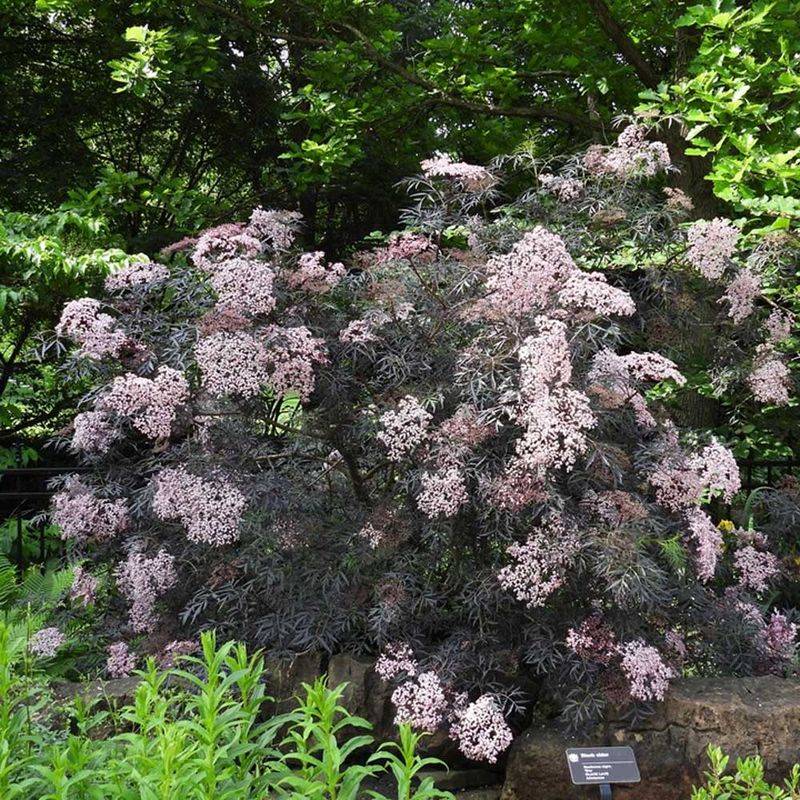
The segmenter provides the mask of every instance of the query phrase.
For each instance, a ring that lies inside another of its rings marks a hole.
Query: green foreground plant
[[[708,753],[711,768],[707,774],[707,781],[704,787],[693,789],[692,800],[798,800],[800,796],[800,765],[794,765],[790,775],[785,781],[783,787],[770,784],[764,779],[764,765],[760,756],[754,756],[743,759],[737,759],[735,773],[725,774],[730,758],[719,747],[709,746]]]
[[[131,704],[105,710],[94,709],[92,702],[79,699],[54,713],[46,682],[14,645],[11,627],[0,620],[0,796],[6,800],[35,797],[44,800],[222,800],[260,800],[265,797],[318,800],[355,800],[360,797],[390,798],[364,786],[365,779],[392,776],[396,785],[396,800],[429,800],[453,797],[436,789],[430,777],[414,784],[420,769],[442,763],[416,754],[421,737],[402,725],[398,743],[383,744],[370,754],[374,744],[368,721],[349,713],[341,703],[345,685],[330,689],[321,678],[312,685],[304,684],[297,706],[286,714],[267,715],[263,657],[249,654],[242,643],[228,642],[218,646],[213,633],[202,634],[200,656],[183,658],[181,667],[160,672],[151,659],[142,673]]]

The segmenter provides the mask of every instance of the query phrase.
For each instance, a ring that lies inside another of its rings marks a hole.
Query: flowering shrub
[[[475,167],[436,156],[409,185],[417,204],[407,215],[410,229],[344,267],[294,245],[297,215],[256,209],[249,222],[220,226],[168,252],[168,263],[112,282],[109,296],[68,306],[58,331],[78,344],[67,369],[97,378],[71,443],[95,469],[91,484],[72,479],[56,498],[55,515],[77,557],[116,561],[117,588],[129,609],[129,632],[152,630],[159,608],[189,628],[209,624],[279,653],[346,648],[379,654],[377,673],[392,684],[398,720],[428,731],[447,726],[467,756],[495,761],[511,739],[509,724],[525,706],[531,679],[576,723],[595,720],[609,704],[637,709],[664,696],[670,680],[685,666],[704,671],[781,671],[793,653],[795,628],[781,612],[768,623],[761,603],[764,589],[782,579],[771,537],[718,529],[705,505],[716,498],[729,502],[741,486],[736,461],[721,440],[689,444],[654,397],[685,381],[676,363],[641,346],[655,295],[671,280],[664,264],[694,280],[721,279],[736,272],[737,230],[727,221],[683,226],[688,206],[674,189],[665,197],[640,183],[664,175],[669,154],[639,129],[630,129],[610,148],[596,147],[512,203],[500,206],[501,166]],[[745,392],[764,362],[784,366],[775,341],[792,323],[764,312],[747,279],[739,289],[713,284],[728,299],[718,310],[734,341],[743,318],[748,332],[737,352],[738,386]],[[778,384],[789,393],[788,372],[759,381],[755,401],[776,402]],[[128,653],[114,644],[114,670],[127,669]],[[630,258],[636,270],[615,269]]]

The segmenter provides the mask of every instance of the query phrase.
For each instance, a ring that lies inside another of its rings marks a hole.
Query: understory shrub
[[[243,645],[230,642],[217,646],[213,633],[202,634],[200,657],[182,656],[180,666],[160,672],[151,658],[142,673],[131,704],[102,711],[79,699],[55,716],[46,685],[11,646],[8,627],[0,621],[0,784],[0,795],[6,800],[35,797],[41,800],[93,800],[112,797],[116,800],[261,800],[265,797],[324,800],[351,800],[368,796],[365,781],[385,774],[394,777],[397,800],[446,800],[453,795],[436,790],[430,777],[418,779],[419,770],[441,763],[415,753],[421,737],[403,725],[398,742],[384,744],[376,749],[366,721],[349,713],[340,702],[345,685],[330,690],[322,678],[312,685],[303,684],[303,695],[292,712],[267,717],[263,657],[249,654]],[[370,790],[375,800],[389,800],[385,795]],[[374,751],[365,760],[362,752]]]
[[[792,667],[797,630],[790,613],[774,607],[770,593],[786,574],[773,537],[746,523],[716,525],[709,504],[730,503],[741,489],[737,463],[725,442],[674,426],[668,411],[685,379],[674,361],[647,345],[702,337],[715,347],[719,379],[743,407],[792,403],[793,383],[781,349],[794,321],[760,294],[762,276],[789,263],[782,240],[752,246],[730,220],[686,222],[692,205],[677,189],[661,190],[670,155],[631,126],[612,147],[595,146],[553,174],[521,154],[486,168],[434,157],[408,186],[413,201],[404,230],[377,248],[356,253],[347,267],[297,246],[301,220],[296,212],[255,210],[248,222],[222,225],[166,249],[159,261],[138,263],[108,277],[105,295],[67,304],[56,333],[75,345],[65,370],[95,385],[64,444],[82,455],[92,472],[67,478],[54,499],[53,515],[81,572],[68,616],[91,604],[98,586],[112,588],[104,623],[113,674],[124,674],[144,652],[162,656],[191,647],[191,635],[207,625],[281,655],[315,650],[378,653],[377,672],[393,685],[397,721],[424,731],[447,728],[469,758],[495,761],[512,740],[510,722],[536,699],[541,713],[560,711],[572,725],[591,723],[610,705],[643,714],[679,673],[782,672]],[[525,191],[514,201],[502,194],[521,182]]]
[[[719,747],[709,746],[708,753],[711,768],[707,775],[706,783],[703,787],[695,788],[692,794],[692,800],[798,800],[800,796],[800,765],[795,765],[782,787],[770,784],[764,780],[764,766],[761,757],[754,756],[743,759],[737,759],[735,773],[725,774],[730,759]]]

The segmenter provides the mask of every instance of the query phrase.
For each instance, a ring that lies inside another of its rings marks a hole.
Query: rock
[[[459,800],[499,800],[501,793],[501,786],[496,787],[466,790],[455,793],[455,797]]]
[[[265,663],[265,674],[267,685],[267,693],[274,698],[274,703],[266,705],[267,710],[276,713],[284,713],[295,707],[294,697],[302,691],[302,683],[313,683],[323,672],[322,666],[323,662],[321,653],[312,653],[298,654],[289,660],[274,659],[266,658]]]
[[[416,775],[420,781],[427,777],[432,778],[435,786],[440,790],[454,792],[496,785],[501,776],[489,769],[475,768],[476,769],[422,770]]]
[[[614,787],[614,800],[685,800],[691,796],[691,787],[701,783],[707,766],[706,751],[709,744],[719,745],[733,759],[759,753],[764,760],[768,780],[781,784],[794,763],[800,761],[800,680],[770,676],[754,678],[696,678],[675,682],[665,702],[658,706],[655,714],[631,730],[618,721],[611,721],[590,736],[570,741],[551,728],[531,728],[516,740],[509,755],[502,800],[566,800],[599,796],[595,790],[571,786],[564,751],[568,746],[630,745],[636,754],[642,779],[639,785]]]
[[[393,711],[390,700],[391,694],[391,686],[382,680],[374,671],[374,660],[362,658],[346,653],[334,655],[330,660],[327,673],[329,687],[335,687],[342,683],[347,683],[341,702],[352,714],[364,717],[374,726],[373,735],[380,739],[394,736]]]
[[[104,709],[133,703],[135,692],[141,680],[137,675],[131,677],[109,680],[96,680],[79,683],[67,682],[55,685],[53,691],[56,702],[66,703],[78,698],[87,703],[98,704]]]

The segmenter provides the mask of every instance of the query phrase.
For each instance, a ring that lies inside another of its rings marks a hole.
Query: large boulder
[[[719,745],[734,758],[757,754],[763,757],[769,779],[781,783],[794,763],[800,762],[800,680],[769,677],[752,678],[709,678],[685,679],[674,684],[665,702],[658,706],[654,715],[632,728],[612,720],[588,737],[573,741],[546,727],[531,728],[516,740],[509,755],[502,800],[565,800],[600,796],[597,788],[571,786],[564,751],[569,746],[630,745],[636,754],[642,778],[640,785],[614,787],[614,797],[620,800],[689,800],[692,786],[700,784],[707,766],[706,749],[709,744]]]

